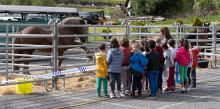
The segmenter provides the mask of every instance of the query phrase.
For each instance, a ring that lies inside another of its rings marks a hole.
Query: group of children
[[[101,92],[101,84],[103,80],[104,96],[108,97],[107,84],[107,77],[109,76],[111,92],[110,94],[110,98],[125,96],[130,94],[132,97],[136,97],[141,98],[144,85],[145,81],[146,81],[145,89],[150,91],[149,97],[156,97],[157,91],[175,91],[175,82],[174,78],[175,66],[175,62],[178,62],[179,66],[180,77],[181,83],[181,92],[190,91],[190,71],[191,73],[192,81],[191,87],[196,88],[196,67],[198,64],[198,57],[199,49],[190,49],[192,48],[186,39],[182,38],[179,42],[180,47],[176,52],[174,48],[175,42],[170,35],[168,27],[163,27],[160,31],[164,39],[162,41],[160,35],[153,40],[142,40],[140,45],[134,40],[130,40],[126,37],[123,37],[120,41],[120,45],[116,38],[113,38],[110,43],[110,48],[107,54],[105,52],[106,46],[103,42],[99,46],[100,52],[95,54],[96,57],[97,69],[96,75],[97,89],[98,96],[102,97]],[[117,84],[117,92],[115,92],[115,80]],[[163,86],[163,81],[168,85]],[[137,89],[138,95],[136,96],[135,92]],[[122,83],[122,90],[121,87],[121,81]]]

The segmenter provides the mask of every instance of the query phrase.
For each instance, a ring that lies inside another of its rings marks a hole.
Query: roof
[[[31,6],[15,5],[0,5],[0,13],[25,13],[32,14],[30,13],[35,14],[41,14],[45,13],[52,14],[58,13],[57,14],[63,13],[61,14],[77,13],[78,13],[78,10],[75,8],[68,8],[54,7],[38,6]]]

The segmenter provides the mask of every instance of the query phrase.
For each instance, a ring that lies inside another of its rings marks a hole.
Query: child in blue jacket
[[[131,64],[130,69],[129,69],[132,74],[132,92],[131,96],[136,97],[135,94],[135,90],[137,86],[138,92],[138,98],[141,98],[142,96],[142,86],[141,81],[143,73],[145,68],[148,63],[148,59],[144,56],[140,50],[140,45],[138,43],[134,43],[133,45],[132,43],[132,52],[134,52],[134,53],[129,59],[129,60]]]

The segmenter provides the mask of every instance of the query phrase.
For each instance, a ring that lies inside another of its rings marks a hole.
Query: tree
[[[176,12],[174,11],[179,10],[179,8],[181,5],[181,0],[136,0],[135,4],[134,2],[135,14],[138,15],[146,15],[150,14],[163,15],[167,13],[167,12],[171,13],[169,12]]]
[[[219,2],[219,0],[195,0],[193,8],[194,11],[204,11],[215,10],[215,9],[219,7],[217,6],[216,8],[216,4],[220,3]]]

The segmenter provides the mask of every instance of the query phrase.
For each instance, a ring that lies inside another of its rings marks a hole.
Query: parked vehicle
[[[17,21],[21,20],[21,14],[17,14],[7,13],[0,13],[0,21]]]
[[[89,24],[98,24],[99,22],[99,17],[97,13],[95,12],[83,11],[79,11],[79,17],[83,18],[86,23]]]
[[[99,17],[99,23],[100,25],[105,24],[109,24],[116,25],[117,23],[113,21],[109,21],[107,17],[105,16],[104,11],[97,11],[93,13],[97,13],[97,14]]]
[[[29,14],[27,17],[27,21],[47,21],[47,18],[46,14]]]

